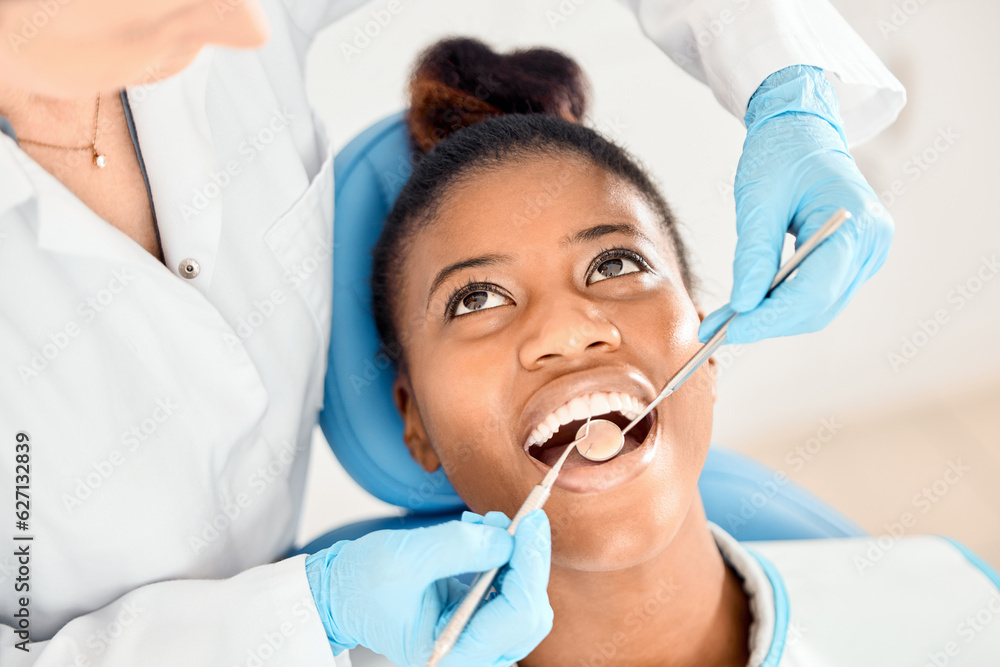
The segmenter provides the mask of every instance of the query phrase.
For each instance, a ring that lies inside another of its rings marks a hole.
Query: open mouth
[[[543,444],[530,446],[528,450],[529,455],[551,468],[568,446],[575,440],[578,430],[586,423],[586,419],[580,419],[564,425]],[[563,469],[569,469],[577,467],[600,465],[639,448],[651,431],[654,420],[655,410],[647,415],[629,431],[624,434],[624,445],[617,455],[606,461],[592,461],[582,456],[579,452],[571,453],[564,464]],[[631,422],[630,418],[619,412],[612,412],[599,417],[615,423],[622,430]]]

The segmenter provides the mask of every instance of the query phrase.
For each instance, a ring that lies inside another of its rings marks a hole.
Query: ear
[[[711,391],[713,403],[717,400],[717,379],[718,367],[715,355],[714,354],[707,360],[709,380],[711,384]],[[700,305],[696,305],[696,311],[700,322],[702,322],[706,316],[706,314]]]
[[[400,373],[395,380],[393,387],[393,395],[396,406],[404,421],[404,430],[403,439],[411,455],[426,472],[433,472],[439,468],[441,464],[428,439],[408,377],[405,373]]]

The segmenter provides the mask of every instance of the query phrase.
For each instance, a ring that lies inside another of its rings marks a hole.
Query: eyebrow
[[[618,233],[649,242],[650,238],[633,225],[626,223],[607,223],[595,225],[566,236],[562,240],[563,244],[577,244],[599,239],[605,236]],[[435,293],[452,274],[465,269],[496,265],[512,261],[512,256],[501,254],[489,254],[463,260],[452,264],[442,269],[435,277],[430,288],[427,301],[427,309]]]
[[[452,264],[439,271],[431,285],[428,296],[428,300],[427,307],[429,308],[431,300],[435,293],[448,278],[453,274],[459,271],[467,269],[488,266],[495,266],[499,264],[510,262],[513,258],[509,255],[499,254],[489,254],[481,256],[467,259]]]
[[[599,224],[579,231],[572,235],[568,235],[563,238],[563,244],[576,244],[599,239],[608,235],[619,233],[648,242],[651,242],[648,236],[633,225],[626,223],[610,223],[606,224]]]

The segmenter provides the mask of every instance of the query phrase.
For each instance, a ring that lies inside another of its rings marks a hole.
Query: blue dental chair
[[[393,360],[398,351],[381,348],[370,308],[371,251],[394,201],[412,171],[407,132],[402,111],[381,120],[357,136],[335,157],[334,285],[333,323],[320,426],[340,463],[363,488],[384,501],[407,509],[405,515],[364,521],[341,527],[307,544],[298,553],[312,553],[339,540],[357,538],[372,531],[387,528],[410,528],[430,525],[458,518],[465,507],[441,470],[427,474],[410,456],[402,440],[403,425],[392,401]],[[781,475],[743,455],[712,445],[698,483],[708,518],[740,540],[771,540],[865,536],[865,532],[839,512]]]

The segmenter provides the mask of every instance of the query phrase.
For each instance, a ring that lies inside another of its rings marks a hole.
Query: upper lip
[[[655,392],[648,380],[635,370],[619,367],[602,367],[568,373],[545,384],[530,397],[522,413],[519,431],[519,442],[524,446],[533,429],[552,412],[575,397],[594,392],[619,392],[629,394],[639,399],[647,406],[655,396]]]

